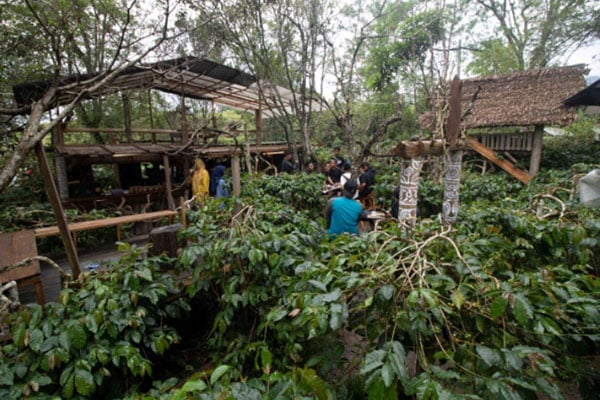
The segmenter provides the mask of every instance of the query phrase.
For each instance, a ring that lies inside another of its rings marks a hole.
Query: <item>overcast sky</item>
[[[590,70],[588,77],[597,77],[597,79],[600,79],[600,40],[595,42],[595,43],[585,47],[583,47],[573,53],[567,60],[565,64],[570,65],[580,64],[582,63],[586,64]]]

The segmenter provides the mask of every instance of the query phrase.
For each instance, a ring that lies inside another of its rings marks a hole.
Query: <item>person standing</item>
[[[209,195],[210,177],[208,172],[206,169],[204,161],[200,159],[195,159],[195,169],[192,175],[192,192],[198,202],[203,202]]]
[[[225,168],[223,168],[223,172],[220,176],[216,186],[216,198],[228,198],[229,196],[229,190],[227,182],[224,177]]]
[[[347,182],[343,188],[343,196],[337,197],[330,199],[325,211],[326,226],[328,234],[333,236],[346,233],[358,235],[358,225],[363,209],[360,203],[352,198],[357,190],[357,184],[352,180]]]
[[[216,195],[217,186],[219,182],[219,180],[223,177],[226,167],[221,164],[217,164],[219,165],[215,166],[210,175],[210,193],[211,197]]]
[[[341,155],[340,152],[340,147],[334,147],[333,152],[335,161],[338,168],[342,168],[342,167],[346,161],[345,160]]]
[[[365,209],[375,209],[375,201],[372,188],[375,183],[375,176],[376,170],[367,162],[363,162],[359,165],[358,172],[359,170],[358,185],[358,196],[357,198],[361,203]]]
[[[340,183],[343,187],[347,181],[351,180],[352,174],[352,169],[350,163],[346,162],[342,165],[342,170],[343,172],[340,178]]]
[[[289,149],[284,152],[284,156],[280,167],[280,172],[285,173],[292,173],[296,172],[296,167],[292,161],[292,153]]]

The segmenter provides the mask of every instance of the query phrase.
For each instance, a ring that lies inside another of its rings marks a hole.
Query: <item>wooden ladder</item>
[[[515,166],[511,162],[498,158],[493,150],[486,146],[482,144],[475,138],[466,136],[466,143],[475,151],[484,157],[488,160],[501,168],[524,184],[527,184],[533,177],[526,172],[520,169]]]

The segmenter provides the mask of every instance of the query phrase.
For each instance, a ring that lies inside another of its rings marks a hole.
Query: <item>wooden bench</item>
[[[163,210],[161,211],[151,212],[94,220],[85,221],[70,223],[68,225],[69,230],[73,237],[74,242],[76,243],[76,236],[78,232],[116,226],[117,228],[117,240],[121,241],[121,225],[126,224],[143,221],[149,221],[164,218],[169,218],[169,224],[172,224],[174,218],[179,212],[172,210]],[[60,235],[60,232],[58,226],[50,226],[48,227],[38,228],[34,230],[35,236],[37,238],[41,238]]]

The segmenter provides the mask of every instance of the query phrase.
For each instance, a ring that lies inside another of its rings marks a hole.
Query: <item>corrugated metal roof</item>
[[[597,80],[591,84],[584,89],[574,95],[563,101],[566,106],[600,106],[600,80]]]
[[[111,82],[93,95],[100,96],[119,91],[135,89],[139,90],[154,89],[191,98],[210,101],[215,103],[248,111],[262,110],[267,117],[282,107],[289,108],[292,104],[289,95],[290,91],[282,87],[264,88],[261,97],[257,78],[245,72],[209,60],[192,57],[186,57],[130,67],[123,71]],[[17,84],[13,86],[13,92],[18,105],[23,106],[41,98],[53,82],[50,80]],[[61,92],[54,106],[71,101],[80,91],[81,87],[73,90]],[[66,77],[60,84],[82,82],[94,76],[90,74]]]

